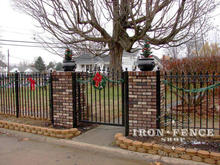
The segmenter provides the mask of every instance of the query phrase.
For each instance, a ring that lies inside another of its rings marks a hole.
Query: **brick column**
[[[73,126],[73,109],[72,105],[73,105],[72,82],[72,72],[54,72],[53,74],[52,72],[52,76],[53,96],[53,107],[54,125],[55,127],[72,128]]]
[[[133,129],[156,129],[157,125],[156,123],[157,115],[157,90],[156,92],[157,81],[156,72],[130,72],[128,73],[129,93],[129,135],[132,135],[133,131]],[[163,95],[163,90],[161,90],[161,95]],[[163,87],[160,88],[163,89]]]

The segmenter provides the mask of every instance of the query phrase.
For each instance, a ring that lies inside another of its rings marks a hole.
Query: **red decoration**
[[[93,79],[95,82],[95,87],[97,87],[98,89],[100,82],[101,84],[102,78],[102,76],[97,72]]]
[[[143,48],[142,51],[143,52],[146,50],[150,50],[147,48]]]
[[[27,80],[30,82],[31,90],[35,90],[35,79],[34,81],[31,77]]]

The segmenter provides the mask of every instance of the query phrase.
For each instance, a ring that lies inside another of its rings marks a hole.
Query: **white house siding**
[[[127,57],[123,57],[122,60],[122,66],[124,71],[127,67],[128,71],[131,71],[135,69],[135,64],[137,60],[137,58],[133,56],[125,56]]]
[[[76,70],[77,72],[84,71],[85,73],[86,69],[86,66],[90,68],[92,65],[92,68],[97,67],[103,68],[105,66],[109,66],[110,61],[109,60],[111,59],[107,58],[107,60],[104,56],[105,59],[102,58],[104,57],[92,57],[92,55],[83,54],[82,56],[75,59],[76,63]],[[122,68],[125,70],[127,67],[128,71],[130,71],[134,70],[136,68],[137,58],[138,52],[134,53],[123,52],[122,63]]]

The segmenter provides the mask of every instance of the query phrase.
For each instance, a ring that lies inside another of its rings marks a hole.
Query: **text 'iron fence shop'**
[[[127,71],[116,71],[104,68],[100,69],[88,70],[85,72],[76,72],[73,77],[76,81],[73,80],[75,88],[74,96],[76,104],[73,104],[78,106],[74,108],[78,111],[79,122],[83,122],[101,124],[109,125],[122,126],[126,126],[126,122],[128,124],[125,120],[127,112],[126,112],[128,104],[128,76]]]
[[[13,115],[17,117],[26,117],[42,119],[51,119],[50,106],[51,90],[50,86],[51,82],[51,75],[46,73],[20,73],[14,72],[16,73],[0,73],[0,114]]]
[[[163,107],[160,112],[160,119],[161,127],[168,130],[177,129],[214,129],[215,134],[220,134],[220,74],[214,73],[211,74],[207,73],[204,74],[200,73],[190,73],[186,74],[170,73],[165,73],[164,78],[161,82],[161,84],[163,83],[165,88],[164,91],[165,95],[163,101]]]

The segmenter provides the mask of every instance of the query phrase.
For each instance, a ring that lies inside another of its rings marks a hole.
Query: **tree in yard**
[[[5,58],[5,57],[0,50],[0,59],[2,62]]]
[[[55,71],[63,71],[63,66],[61,62],[58,62],[56,65],[55,69],[57,70]]]
[[[49,64],[47,66],[47,70],[50,69],[54,69],[55,67],[55,63],[53,62],[49,62]]]
[[[62,43],[69,46],[72,50],[89,50],[97,55],[108,51],[110,55],[110,65],[114,68],[120,68],[122,63],[122,55],[124,50],[130,52],[141,41],[147,39],[152,45],[161,46],[169,45],[170,46],[181,45],[192,38],[192,28],[195,27],[194,32],[198,32],[207,18],[206,16],[216,7],[215,0],[132,0],[54,0],[50,1],[42,0],[16,0],[15,2],[18,7],[25,12],[30,15],[39,22],[43,29],[50,33],[55,38]]]
[[[0,49],[0,60],[3,61],[5,60],[5,57],[1,50],[1,46]]]
[[[211,44],[210,45],[207,41],[201,48],[198,53],[198,56],[207,57],[220,56],[220,48],[217,43]]]
[[[42,58],[40,56],[35,60],[34,65],[34,67],[41,72],[45,71],[46,67],[44,62]]]

